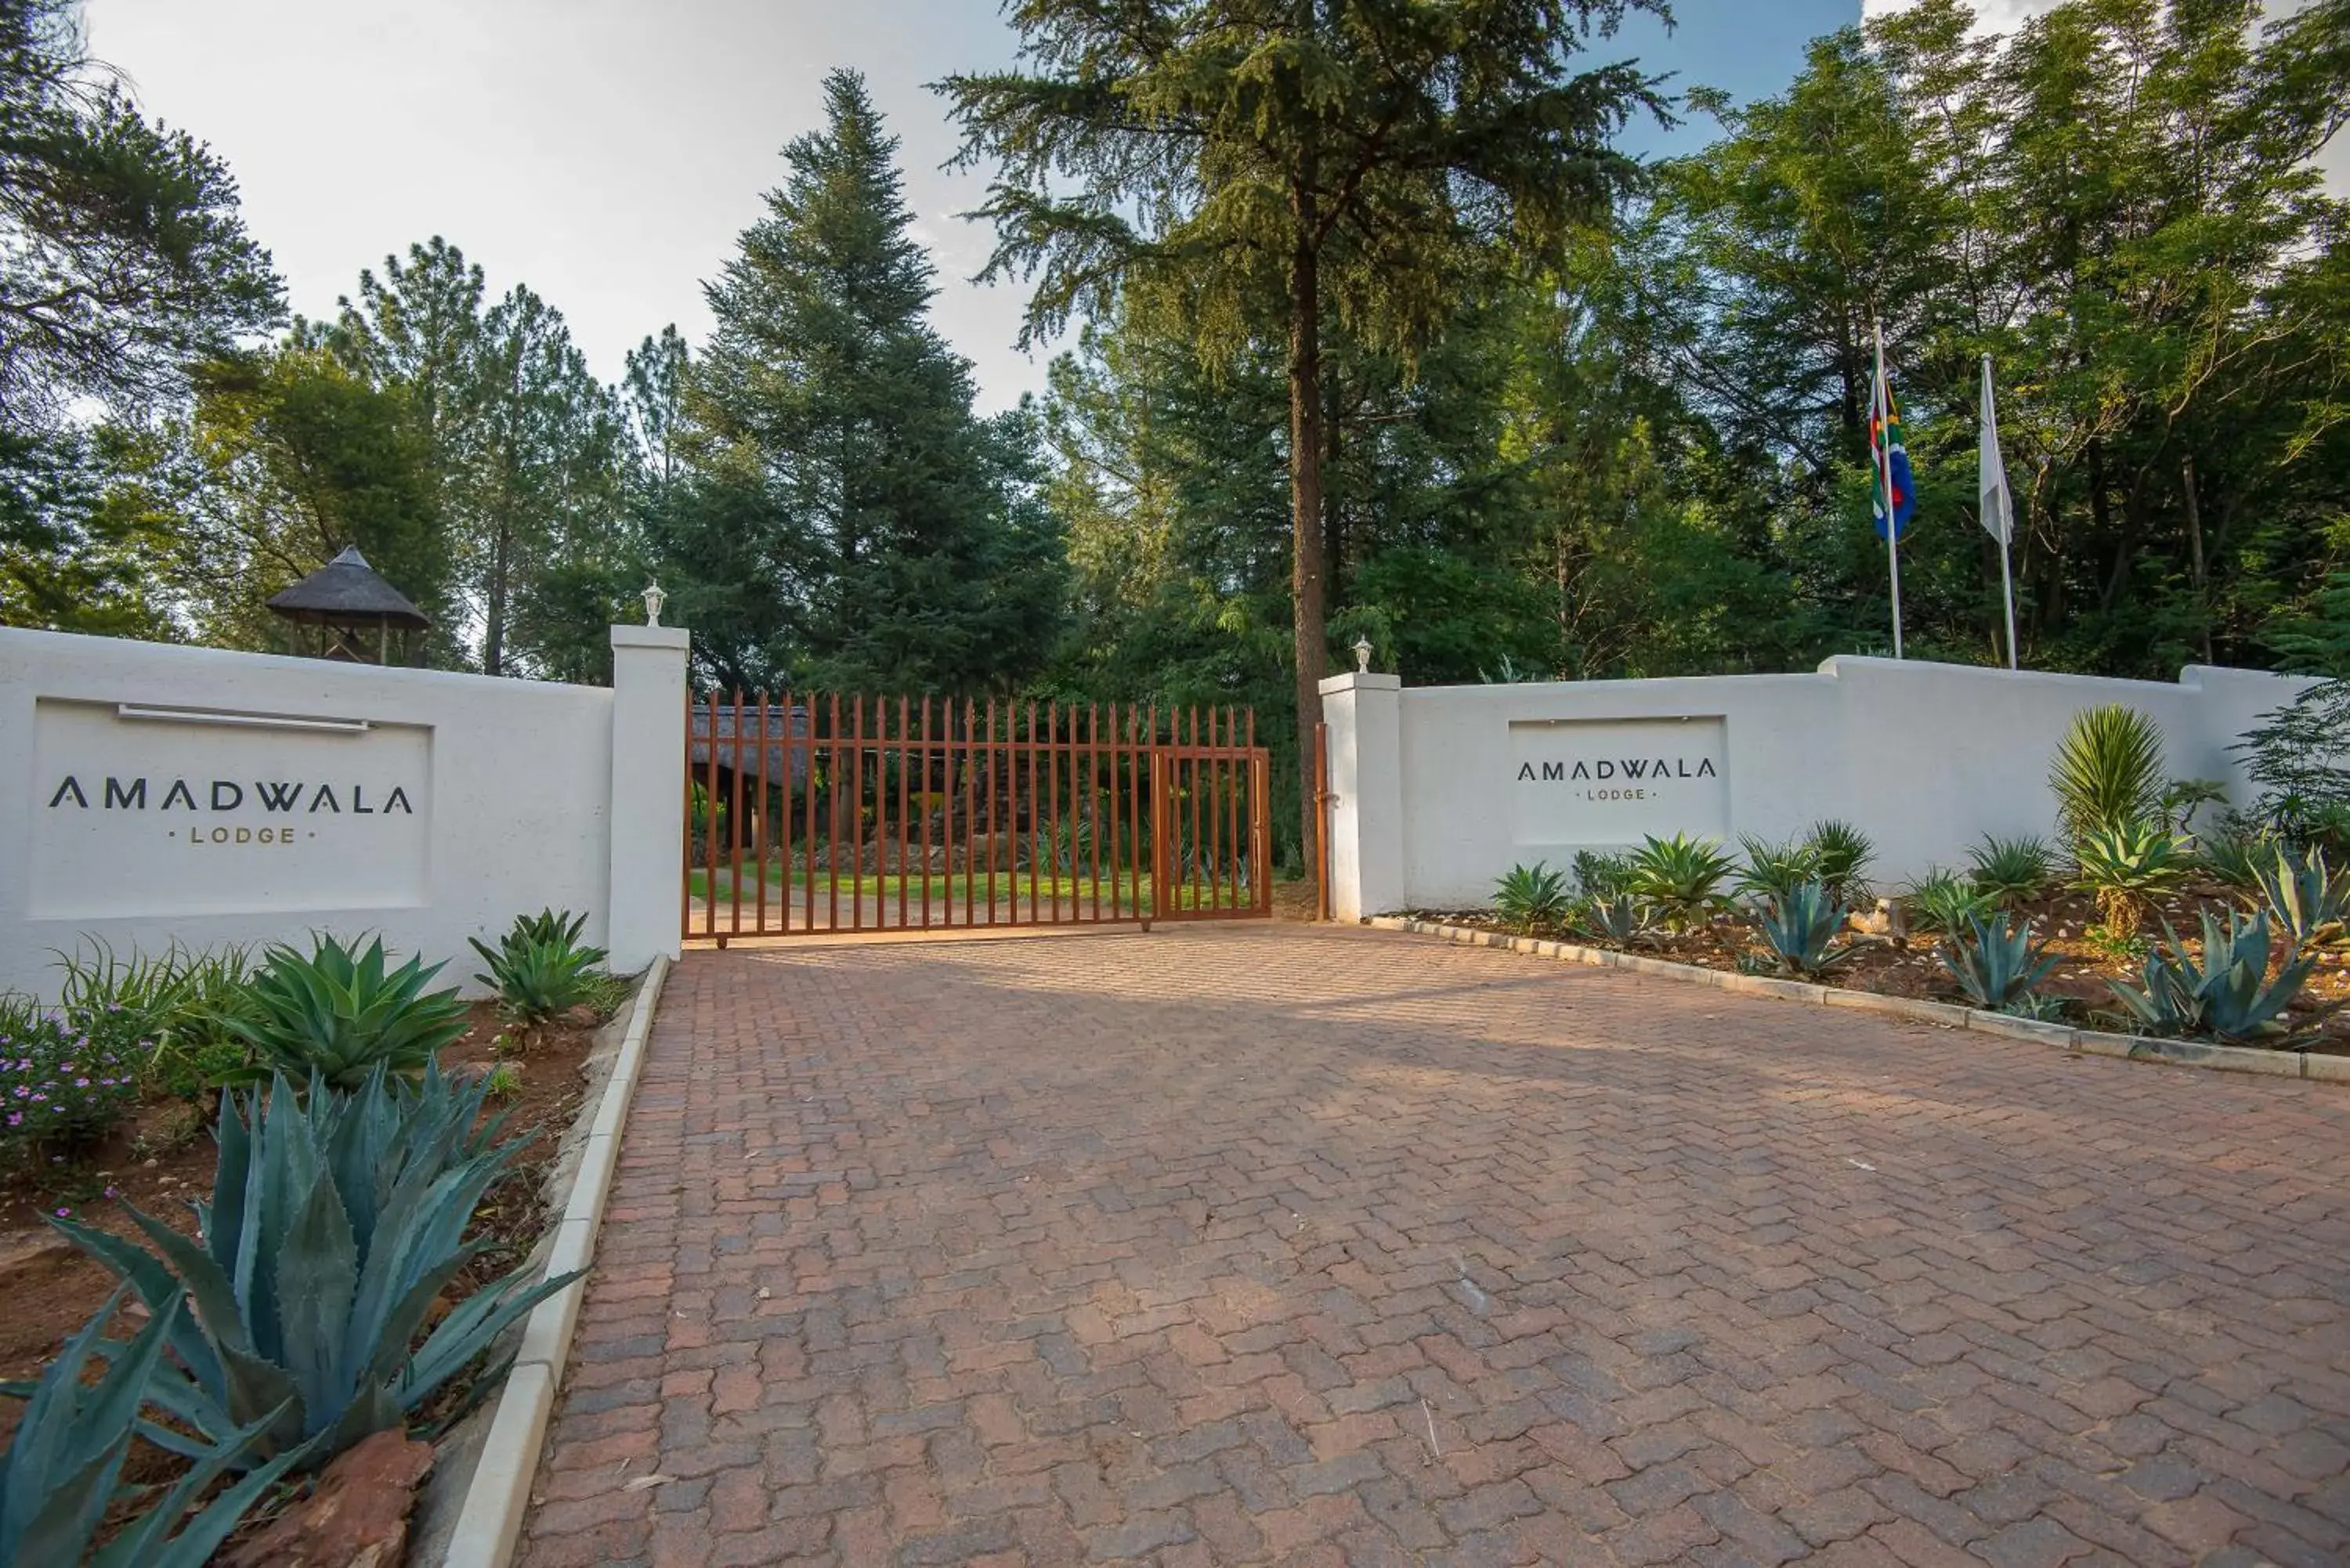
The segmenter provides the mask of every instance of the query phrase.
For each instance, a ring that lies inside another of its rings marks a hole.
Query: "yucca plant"
[[[380,939],[356,955],[332,937],[321,934],[308,957],[286,945],[272,946],[246,989],[252,1014],[224,1020],[227,1031],[251,1047],[256,1060],[237,1079],[255,1083],[278,1074],[304,1084],[316,1073],[336,1088],[355,1089],[380,1065],[407,1075],[421,1072],[466,1031],[466,1006],[453,989],[429,993],[423,989],[442,966],[424,967],[418,958],[390,972]]]
[[[1821,880],[1802,883],[1783,896],[1763,898],[1755,909],[1755,927],[1783,972],[1807,978],[1820,976],[1851,958],[1856,949],[1852,945],[1835,946],[1835,939],[1845,928],[1847,912]]]
[[[2002,908],[2041,897],[2055,880],[2059,870],[2057,855],[2044,840],[2033,835],[2007,838],[1986,835],[1982,843],[1969,852],[1973,888]]]
[[[2032,1012],[2033,992],[2054,968],[2058,960],[2033,942],[2033,923],[2003,913],[1988,919],[1980,914],[1969,917],[1962,928],[1951,927],[1949,939],[1936,946],[1936,956],[1971,1002],[1986,1012]]]
[[[1955,933],[1992,910],[1995,900],[1962,873],[1940,867],[1929,867],[1927,874],[1914,882],[1902,897],[1911,927],[1921,932]]]
[[[1821,856],[1815,846],[1804,841],[1772,842],[1745,835],[1740,841],[1747,862],[1736,876],[1739,891],[1767,897],[1783,897],[1808,881],[1821,878]]]
[[[1494,911],[1500,919],[1523,932],[1557,924],[1565,913],[1570,901],[1565,873],[1538,861],[1534,866],[1517,865],[1496,882]]]
[[[1873,841],[1852,824],[1830,818],[1814,824],[1804,841],[1816,858],[1817,876],[1832,897],[1840,901],[1848,899],[1876,857]]]
[[[2160,817],[2164,785],[2161,730],[2148,715],[2123,704],[2108,704],[2077,712],[2052,760],[2049,784],[2057,800],[2059,822],[2064,839],[2075,846],[2092,833],[2116,831]]]
[[[317,1466],[366,1436],[395,1427],[482,1356],[505,1328],[577,1274],[527,1283],[528,1264],[463,1299],[425,1334],[434,1303],[485,1244],[463,1240],[473,1210],[526,1140],[494,1143],[504,1116],[483,1116],[487,1078],[455,1085],[432,1068],[413,1085],[379,1067],[348,1096],[314,1078],[305,1097],[280,1076],[265,1096],[225,1095],[217,1127],[219,1152],[211,1202],[195,1204],[201,1242],[130,1207],[129,1212],[153,1249],[81,1223],[53,1221],[73,1242],[126,1281],[158,1314],[184,1295],[194,1303],[194,1322],[180,1322],[168,1335],[172,1359],[149,1380],[148,1397],[176,1424],[142,1423],[141,1434],[166,1449],[193,1455],[225,1441],[254,1411],[276,1410],[256,1441],[260,1458],[298,1451],[304,1467]]]
[[[1570,928],[1590,939],[1626,947],[1647,938],[1653,926],[1652,909],[1638,897],[1620,892],[1607,896],[1587,896],[1573,903],[1565,919]]]
[[[2315,965],[2314,958],[2289,959],[2272,980],[2268,975],[2273,944],[2267,913],[2245,916],[2231,911],[2224,927],[2208,910],[2201,916],[2203,940],[2200,955],[2191,954],[2167,926],[2164,940],[2146,957],[2139,983],[2107,982],[2144,1032],[2157,1035],[2212,1037],[2228,1044],[2286,1044],[2282,1017]]]
[[[1683,930],[1726,903],[1720,888],[1733,868],[1731,860],[1721,853],[1715,840],[1696,838],[1677,833],[1668,840],[1647,836],[1641,846],[1631,854],[1623,890],[1652,906],[1670,930]]]
[[[2102,921],[2113,932],[2126,936],[2137,930],[2147,909],[2155,899],[2177,890],[2195,871],[2197,864],[2187,841],[2158,821],[2144,820],[2088,829],[2076,840],[2077,887],[2096,896]]]
[[[607,949],[577,944],[587,918],[546,911],[536,917],[520,917],[494,950],[478,939],[468,940],[490,968],[473,978],[496,992],[506,1016],[526,1024],[540,1024],[573,1007],[592,1002],[600,993],[595,967],[608,957]]]
[[[2297,853],[2289,846],[2278,846],[2272,862],[2256,869],[2257,884],[2267,909],[2295,952],[2342,945],[2345,940],[2345,916],[2350,916],[2350,873],[2334,874],[2323,848],[2313,846]]]
[[[105,1374],[91,1383],[84,1376],[124,1297],[119,1289],[32,1386],[10,1385],[4,1391],[28,1400],[0,1468],[0,1562],[15,1568],[202,1568],[246,1512],[296,1459],[292,1453],[259,1465],[190,1517],[189,1511],[224,1472],[244,1462],[278,1411],[269,1410],[214,1443],[192,1450],[193,1464],[167,1490],[153,1495],[101,1549],[93,1541],[111,1506],[134,1493],[120,1481],[146,1396],[169,1339],[183,1328],[182,1303],[174,1297],[156,1307],[145,1326],[128,1344],[114,1344]]]

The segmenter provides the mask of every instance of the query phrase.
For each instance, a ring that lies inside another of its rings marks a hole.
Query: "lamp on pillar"
[[[1367,673],[1370,659],[1374,650],[1372,644],[1367,635],[1359,637],[1353,646],[1358,673]]]
[[[649,584],[640,596],[644,603],[646,611],[646,625],[650,627],[660,626],[660,617],[668,597],[656,580]]]

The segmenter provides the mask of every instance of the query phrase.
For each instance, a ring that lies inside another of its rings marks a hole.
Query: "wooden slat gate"
[[[1234,919],[1270,915],[1269,752],[1254,743],[1253,712],[1241,708],[1178,710],[845,696],[744,695],[689,697],[685,728],[686,829],[681,894],[682,934],[720,943],[742,936]]]

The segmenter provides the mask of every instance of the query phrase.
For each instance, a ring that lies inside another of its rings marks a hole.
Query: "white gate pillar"
[[[1400,677],[1357,671],[1331,677],[1319,681],[1328,734],[1331,909],[1334,919],[1349,921],[1402,908],[1405,899],[1400,765]]]
[[[640,971],[657,956],[679,957],[681,946],[681,895],[685,807],[683,795],[686,680],[689,632],[679,627],[612,625],[609,632],[613,652],[611,784],[609,802],[610,897],[608,942],[613,972]]]

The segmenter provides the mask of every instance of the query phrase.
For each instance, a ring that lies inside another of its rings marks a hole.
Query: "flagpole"
[[[1898,543],[1898,510],[1890,475],[1890,411],[1882,347],[1881,327],[1873,314],[1872,320],[1876,376],[1872,400],[1876,428],[1873,443],[1881,485],[1890,573],[1893,646],[1893,656],[1898,661],[1904,658]]]
[[[2006,485],[2002,461],[1997,494],[2001,504],[1999,538],[2009,662],[2012,673],[2020,669],[2011,561],[2011,538],[2013,522],[2012,494]],[[1992,389],[1991,356],[1987,352],[1983,356],[1983,417],[1986,426],[1995,430],[1995,408]],[[1988,462],[1996,455],[1991,436],[1986,435],[1982,460]]]

